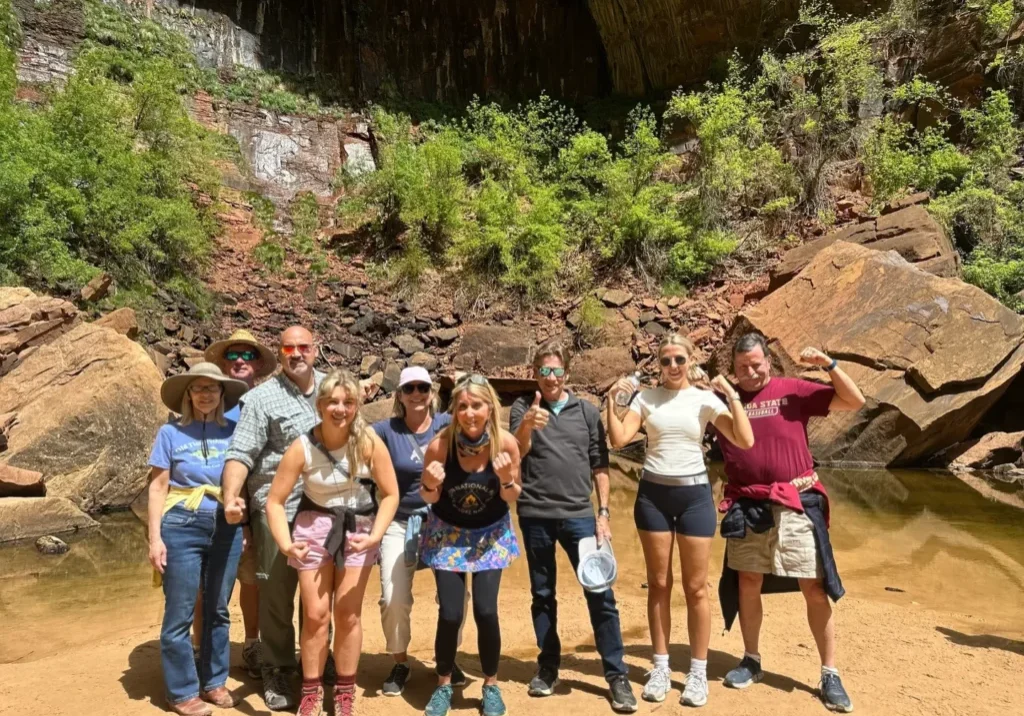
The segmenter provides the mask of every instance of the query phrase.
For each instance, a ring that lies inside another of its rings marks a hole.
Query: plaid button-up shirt
[[[241,462],[249,468],[247,483],[250,500],[250,513],[264,512],[271,482],[286,450],[301,435],[310,431],[319,421],[315,406],[316,392],[325,375],[314,370],[314,388],[311,394],[305,395],[283,372],[243,395],[241,412],[226,459]],[[286,502],[286,512],[290,520],[295,516],[302,493],[301,477]]]

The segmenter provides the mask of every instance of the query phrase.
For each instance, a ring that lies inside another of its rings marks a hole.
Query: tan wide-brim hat
[[[206,350],[204,354],[206,361],[219,365],[229,347],[240,344],[248,345],[257,350],[261,357],[263,367],[255,374],[256,379],[268,376],[274,373],[277,367],[277,359],[275,353],[269,348],[260,344],[250,332],[244,329],[238,329],[227,339],[213,343]]]
[[[195,365],[186,373],[169,377],[163,383],[161,387],[161,400],[169,410],[180,414],[182,407],[182,400],[191,383],[200,378],[208,378],[221,383],[223,390],[224,411],[230,410],[237,404],[241,396],[249,390],[245,382],[226,377],[216,364],[209,362],[200,362]]]

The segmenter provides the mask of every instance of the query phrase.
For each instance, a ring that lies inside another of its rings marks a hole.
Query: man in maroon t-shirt
[[[821,658],[821,698],[829,709],[847,712],[853,709],[834,664],[834,631],[831,606],[822,581],[822,567],[816,547],[813,526],[802,506],[800,492],[810,490],[824,491],[815,474],[806,431],[809,418],[826,416],[830,411],[856,411],[864,405],[865,399],[850,377],[836,365],[836,361],[817,349],[807,348],[800,355],[801,363],[826,369],[831,379],[831,385],[784,377],[772,377],[766,341],[763,335],[749,332],[737,341],[733,350],[733,372],[756,439],[750,450],[739,450],[726,441],[719,441],[725,459],[726,501],[745,498],[769,502],[775,526],[760,534],[748,529],[744,538],[729,538],[727,546],[727,566],[739,573],[739,617],[745,650],[742,662],[725,677],[726,686],[745,688],[763,677],[758,649],[759,632],[762,621],[761,586],[765,574],[796,578],[806,601],[809,624]]]

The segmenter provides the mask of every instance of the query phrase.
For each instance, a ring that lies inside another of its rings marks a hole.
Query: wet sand
[[[839,667],[858,714],[1004,714],[1018,712],[1024,702],[1024,520],[1020,512],[989,502],[951,478],[878,472],[831,472],[824,477],[833,495],[833,540],[848,594],[836,607]],[[101,532],[79,541],[67,556],[46,559],[29,550],[0,551],[0,714],[153,714],[164,713],[158,639],[163,597],[149,586],[142,531],[129,515],[106,521]],[[510,714],[611,713],[583,597],[564,556],[560,554],[559,630],[563,645],[562,685],[551,698],[534,699],[525,695],[536,655],[529,610],[530,598],[525,557],[505,574],[500,599],[504,648],[499,675]],[[720,680],[743,652],[738,626],[723,636],[717,598],[712,598],[713,632],[709,661],[710,699],[702,713],[735,715],[761,713],[826,714],[815,695],[819,663],[799,595],[766,596],[761,651],[767,673],[765,681],[742,692],[725,689]],[[417,576],[413,617],[413,676],[403,697],[386,699],[377,693],[392,664],[383,651],[377,604],[379,585],[373,577],[364,604],[364,652],[358,678],[357,714],[421,714],[434,685],[431,664],[435,616],[433,579],[425,572]],[[616,587],[631,679],[638,697],[650,656],[643,563],[631,515],[633,487],[627,476],[615,475],[612,503],[620,579]],[[688,659],[684,598],[676,586],[671,658],[676,690],[660,705],[641,703],[639,713],[686,711],[677,703]],[[471,681],[456,697],[452,714],[477,713],[481,684],[473,624],[468,623],[459,660]],[[235,666],[228,685],[245,699],[237,710],[246,715],[267,713],[255,682]],[[716,540],[709,583],[715,594],[724,546]],[[233,665],[241,664],[241,617],[233,626]]]

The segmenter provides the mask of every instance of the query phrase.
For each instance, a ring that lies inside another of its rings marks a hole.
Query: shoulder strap
[[[413,434],[409,432],[402,433],[418,457],[421,464],[425,464],[425,457],[423,449],[416,440]]]

